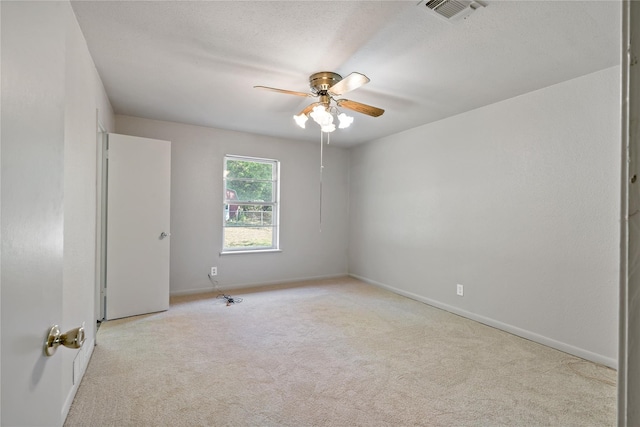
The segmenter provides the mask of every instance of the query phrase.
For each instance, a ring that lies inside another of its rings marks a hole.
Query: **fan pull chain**
[[[323,162],[323,139],[324,133],[321,129],[320,146],[321,144],[320,151],[320,186],[319,203],[320,201],[319,208],[319,231],[322,232],[322,204],[323,182],[323,171],[324,167]]]

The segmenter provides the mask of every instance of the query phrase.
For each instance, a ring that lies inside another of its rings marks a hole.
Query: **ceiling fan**
[[[309,78],[311,93],[300,92],[263,86],[255,86],[253,87],[296,96],[320,98],[319,100],[306,107],[294,118],[299,126],[304,128],[309,115],[321,126],[323,132],[331,132],[336,129],[333,120],[333,114],[336,114],[340,122],[339,128],[348,127],[354,119],[339,111],[338,107],[351,110],[374,117],[378,117],[384,113],[383,109],[346,99],[336,99],[345,93],[357,89],[370,81],[369,77],[357,72],[352,72],[344,78],[337,73],[324,71],[312,74]]]

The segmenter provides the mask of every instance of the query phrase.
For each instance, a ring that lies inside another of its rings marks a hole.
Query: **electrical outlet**
[[[464,294],[464,288],[462,284],[457,284],[457,288],[456,291],[458,296],[463,296]]]
[[[211,267],[210,275],[212,276],[216,276],[217,274],[217,267]]]

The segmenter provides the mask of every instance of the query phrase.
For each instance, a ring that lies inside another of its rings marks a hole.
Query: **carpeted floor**
[[[106,322],[99,329],[94,353],[64,426],[530,426],[614,426],[616,422],[616,371],[606,368],[349,278],[343,278],[245,290],[231,295],[244,298],[243,303],[227,306],[215,293],[172,298],[170,311]]]

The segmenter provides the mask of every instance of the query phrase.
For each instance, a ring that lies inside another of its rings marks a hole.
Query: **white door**
[[[108,134],[107,173],[107,193],[106,320],[166,310],[169,306],[170,219],[170,184],[171,142],[114,134]]]

